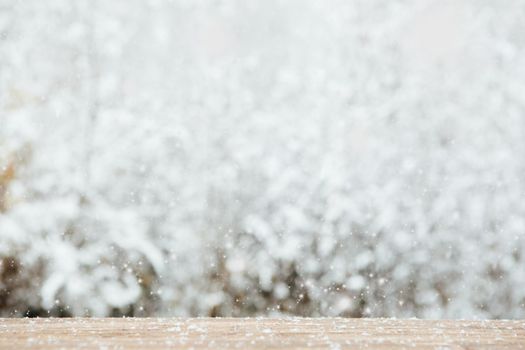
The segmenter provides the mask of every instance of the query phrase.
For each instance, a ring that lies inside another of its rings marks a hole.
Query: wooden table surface
[[[305,348],[320,349],[503,349],[525,349],[525,321],[442,321],[382,319],[294,318],[271,319],[265,318],[233,318],[161,319],[135,318],[78,319],[0,319],[0,349],[167,349],[301,349]]]

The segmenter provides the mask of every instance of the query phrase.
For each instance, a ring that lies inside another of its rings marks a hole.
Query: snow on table
[[[300,349],[304,348],[321,349],[476,349],[516,349],[525,348],[525,321],[444,321],[377,319],[308,318],[282,318],[278,319],[258,318],[201,318],[185,319],[117,318],[77,319],[0,319],[0,349],[62,349],[71,348],[94,349],[163,349],[167,348],[186,349]]]

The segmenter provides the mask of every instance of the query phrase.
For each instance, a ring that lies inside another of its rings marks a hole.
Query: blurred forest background
[[[525,0],[329,0],[126,0],[0,0],[0,316],[148,316],[220,316],[289,315],[367,317],[383,316],[437,318],[525,318]]]

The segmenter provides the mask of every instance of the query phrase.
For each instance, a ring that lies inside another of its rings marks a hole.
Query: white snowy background
[[[288,315],[370,317],[383,316],[435,318],[525,318],[525,0],[170,0],[0,0],[0,316],[93,315],[221,316]]]

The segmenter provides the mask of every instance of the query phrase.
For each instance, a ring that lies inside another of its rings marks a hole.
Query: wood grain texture
[[[308,318],[287,318],[279,319],[257,318],[240,319],[222,318],[211,319],[207,318],[186,319],[111,318],[107,319],[0,319],[0,349],[210,349],[372,349],[525,349],[525,321],[442,321],[375,319]]]

